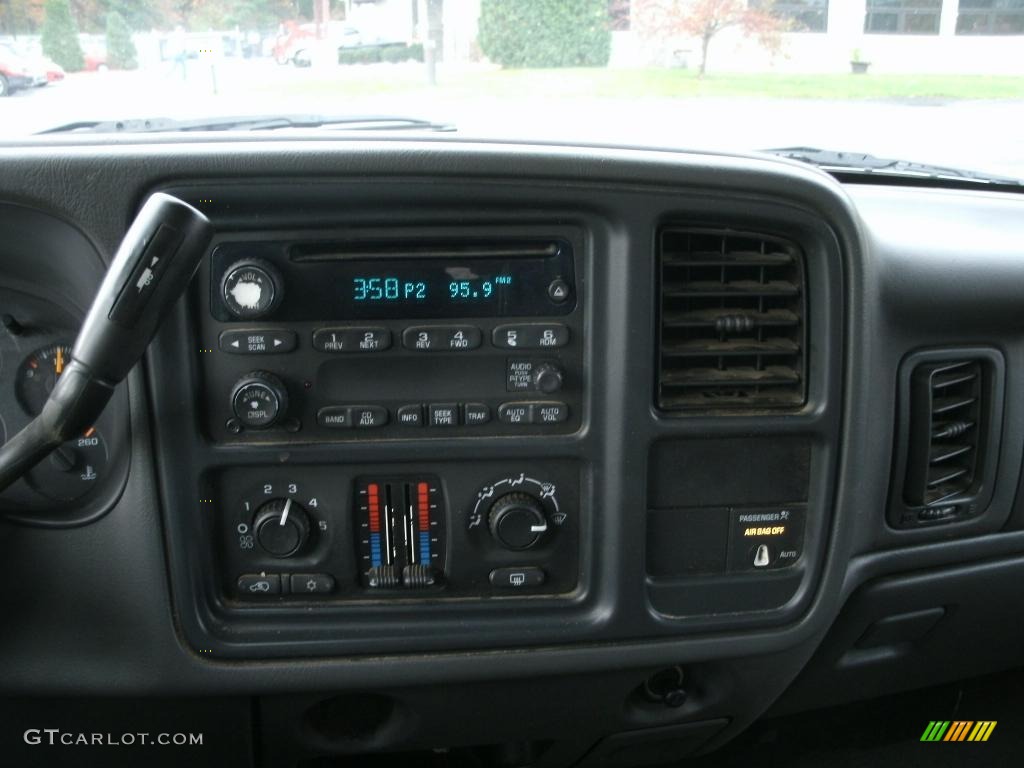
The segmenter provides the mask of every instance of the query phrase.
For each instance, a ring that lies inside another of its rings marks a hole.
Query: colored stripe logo
[[[930,721],[920,739],[923,742],[936,742],[940,741],[953,742],[962,742],[966,741],[977,742],[988,741],[998,721]]]

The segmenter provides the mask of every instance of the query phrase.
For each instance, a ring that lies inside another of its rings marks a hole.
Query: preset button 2
[[[390,348],[392,340],[390,329],[379,327],[328,327],[315,330],[313,336],[313,347],[318,351],[332,353],[344,353],[373,352],[382,351]]]

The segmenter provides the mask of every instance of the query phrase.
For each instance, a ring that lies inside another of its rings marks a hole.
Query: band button
[[[323,427],[335,429],[346,429],[352,427],[352,414],[351,409],[345,406],[326,406],[318,410],[317,415],[317,423]]]

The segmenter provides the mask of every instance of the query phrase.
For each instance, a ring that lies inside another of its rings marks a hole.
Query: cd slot
[[[514,258],[554,258],[559,252],[559,243],[551,241],[504,242],[500,244],[483,242],[435,242],[388,240],[374,241],[339,242],[324,244],[297,244],[289,250],[289,259],[296,263],[322,262],[385,258]]]

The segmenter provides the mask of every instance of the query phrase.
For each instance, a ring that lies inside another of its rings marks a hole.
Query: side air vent
[[[990,494],[997,456],[1002,404],[1002,358],[992,350],[919,353],[905,361],[901,381],[901,432],[898,449],[905,462],[902,485],[891,519],[901,527],[953,521],[982,511]]]
[[[794,408],[804,404],[806,391],[806,305],[803,256],[797,245],[779,238],[728,231],[671,228],[661,231],[659,249],[661,303],[657,405],[664,411],[779,408]]]

